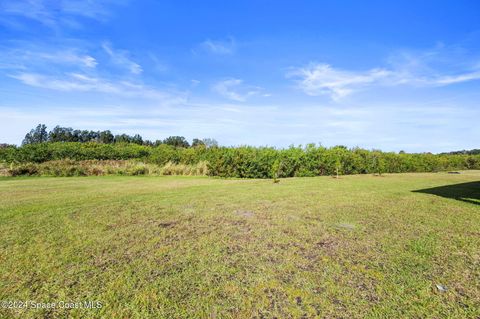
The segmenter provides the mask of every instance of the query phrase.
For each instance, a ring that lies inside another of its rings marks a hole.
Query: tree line
[[[442,154],[457,155],[480,155],[480,149],[471,149],[473,150],[468,150],[454,151],[446,153],[442,153]]]
[[[137,134],[133,135],[123,134],[114,135],[110,130],[101,131],[85,130],[80,130],[67,127],[55,126],[49,133],[47,130],[47,126],[44,124],[40,124],[26,134],[22,142],[23,145],[35,144],[49,142],[77,142],[82,143],[93,142],[105,144],[126,143],[131,143],[140,145],[155,146],[163,144],[171,145],[177,147],[194,147],[202,145],[207,147],[218,146],[218,144],[216,140],[209,138],[200,139],[194,138],[191,144],[182,136],[171,136],[161,140],[149,141],[151,140],[144,140],[141,135]]]
[[[165,144],[154,146],[131,143],[116,143],[108,144],[93,142],[46,142],[27,144],[20,147],[12,146],[0,148],[0,162],[8,163],[12,166],[30,163],[43,163],[51,161],[120,160],[129,160],[162,166],[172,164],[194,165],[205,161],[209,175],[223,177],[256,178],[271,178],[296,177],[344,174],[373,174],[415,172],[433,172],[449,170],[480,169],[480,155],[457,155],[422,153],[418,154],[386,152],[338,146],[328,148],[320,145],[293,146],[286,149],[279,149],[271,147],[253,147],[249,146],[231,147],[207,147],[203,145],[188,148]]]
[[[214,139],[194,139],[191,144],[182,136],[173,136],[153,142],[144,139],[138,134],[132,136],[125,134],[114,135],[109,131],[100,131],[78,130],[57,126],[48,133],[46,125],[41,124],[27,133],[21,147],[0,144],[0,161],[11,165],[37,164],[52,161],[129,160],[162,166],[167,165],[195,165],[199,163],[206,163],[209,175],[224,177],[257,178],[270,178],[348,174],[423,172],[433,172],[449,170],[480,169],[480,155],[473,151],[444,154],[392,152],[383,152],[379,150],[367,150],[359,148],[348,148],[344,146],[325,147],[321,145],[309,144],[305,146],[292,146],[286,149],[279,149],[271,147],[253,147],[249,146],[229,147],[219,146]]]

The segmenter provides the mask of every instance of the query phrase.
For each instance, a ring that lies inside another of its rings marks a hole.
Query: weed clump
[[[204,161],[194,164],[190,165],[184,164],[177,164],[172,162],[168,162],[161,168],[162,175],[174,175],[197,176],[203,176],[208,175],[208,164]]]
[[[67,159],[63,160],[50,161],[42,163],[11,163],[9,168],[2,164],[1,171],[1,175],[6,176],[53,176],[57,177],[88,176],[119,175],[129,176],[152,175],[156,176],[165,175],[177,175],[204,176],[208,174],[208,163],[204,161],[192,165],[182,164],[177,164],[170,162],[162,166],[155,164],[149,164],[132,160],[91,160],[79,161]]]
[[[38,169],[36,165],[31,163],[26,163],[28,164],[22,164],[16,167],[9,169],[9,172],[11,176],[28,176],[37,175],[38,173]]]

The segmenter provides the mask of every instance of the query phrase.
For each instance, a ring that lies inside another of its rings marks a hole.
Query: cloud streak
[[[434,50],[418,56],[410,55],[403,55],[399,58],[392,59],[387,67],[370,69],[365,71],[339,69],[325,63],[311,63],[302,67],[291,68],[286,77],[295,80],[298,88],[308,95],[314,96],[325,95],[337,101],[355,92],[375,87],[391,87],[400,86],[423,87],[438,87],[476,80],[480,80],[480,65],[476,64],[453,68],[448,66],[456,61],[450,61],[446,56],[447,65],[435,65],[435,59],[442,60]]]
[[[113,81],[99,77],[94,77],[78,73],[71,73],[57,76],[34,73],[25,73],[12,74],[10,77],[18,80],[24,84],[34,87],[66,92],[94,92],[126,97],[146,99],[161,101],[166,104],[176,104],[185,102],[184,94],[178,93],[173,94],[140,84],[127,81]]]
[[[79,64],[85,67],[90,68],[95,68],[98,64],[97,60],[93,57],[87,54],[78,54],[74,52],[70,52],[66,52],[44,53],[38,53],[30,54],[37,58],[47,60],[51,63],[60,63]]]
[[[0,70],[4,69],[4,74],[8,77],[19,81],[25,85],[33,87],[64,92],[89,92],[105,94],[112,96],[127,97],[160,101],[168,103],[175,103],[185,101],[185,92],[175,92],[171,89],[161,89],[143,84],[142,79],[138,77],[142,72],[141,66],[130,59],[127,51],[121,50],[114,50],[109,43],[105,43],[101,46],[107,53],[108,59],[99,55],[101,62],[84,50],[73,48],[61,47],[48,48],[21,43],[16,48],[0,52]],[[128,75],[110,67],[111,63],[127,70]]]
[[[0,64],[0,69],[12,69],[43,68],[49,68],[63,66],[72,66],[77,68],[80,67],[88,69],[94,69],[97,67],[98,63],[97,59],[86,53],[76,49],[63,47],[53,48],[40,48],[32,46],[25,47],[18,47],[14,49],[4,50],[0,54],[1,63]]]
[[[60,0],[56,1],[40,0],[5,0],[0,5],[0,12],[2,12],[0,21],[11,26],[19,24],[15,21],[20,17],[36,21],[50,28],[58,28],[59,26],[76,27],[80,26],[79,18],[86,18],[104,22],[110,15],[110,6],[121,4],[126,1],[115,2],[108,0],[91,1],[89,0]]]
[[[121,67],[123,67],[130,71],[133,74],[140,74],[144,71],[140,65],[129,58],[129,52],[125,50],[114,50],[109,42],[102,43],[102,47],[106,53],[110,56],[112,62]]]
[[[313,63],[305,67],[294,69],[287,74],[287,77],[298,79],[298,86],[307,94],[312,96],[323,95],[329,95],[332,99],[337,100],[346,96],[363,87],[374,84],[386,79],[391,76],[391,72],[383,69],[374,69],[364,72],[355,72],[336,69],[327,64],[317,64]]]
[[[229,55],[233,54],[236,50],[237,44],[236,46],[236,42],[233,37],[232,39],[231,37],[226,40],[212,40],[208,39],[200,44],[200,47],[205,51],[212,54],[221,55]]]
[[[213,85],[212,90],[222,96],[228,99],[239,102],[244,102],[250,97],[261,94],[260,93],[264,90],[260,87],[250,86],[243,84],[243,80],[234,78],[230,78],[218,82]]]

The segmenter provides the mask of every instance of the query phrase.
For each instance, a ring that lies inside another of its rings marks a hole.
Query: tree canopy
[[[153,142],[149,140],[145,140],[140,134],[130,135],[124,133],[115,135],[109,130],[102,131],[84,130],[74,129],[70,127],[55,126],[50,132],[47,132],[47,128],[45,124],[39,124],[38,126],[26,134],[22,144],[23,145],[35,144],[47,142],[80,142],[82,143],[93,142],[105,144],[124,143],[132,143],[140,145],[157,146],[163,144],[186,148],[190,147],[190,143],[182,136],[171,136],[164,139],[160,139]],[[211,138],[203,138],[205,139],[194,138],[191,145],[193,147],[203,146],[208,147],[218,147],[218,142]]]

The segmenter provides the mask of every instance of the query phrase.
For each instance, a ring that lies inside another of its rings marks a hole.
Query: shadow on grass
[[[430,194],[453,199],[473,204],[480,205],[480,181],[475,182],[469,182],[465,183],[442,186],[431,188],[418,190],[414,190],[413,192],[420,193]]]

